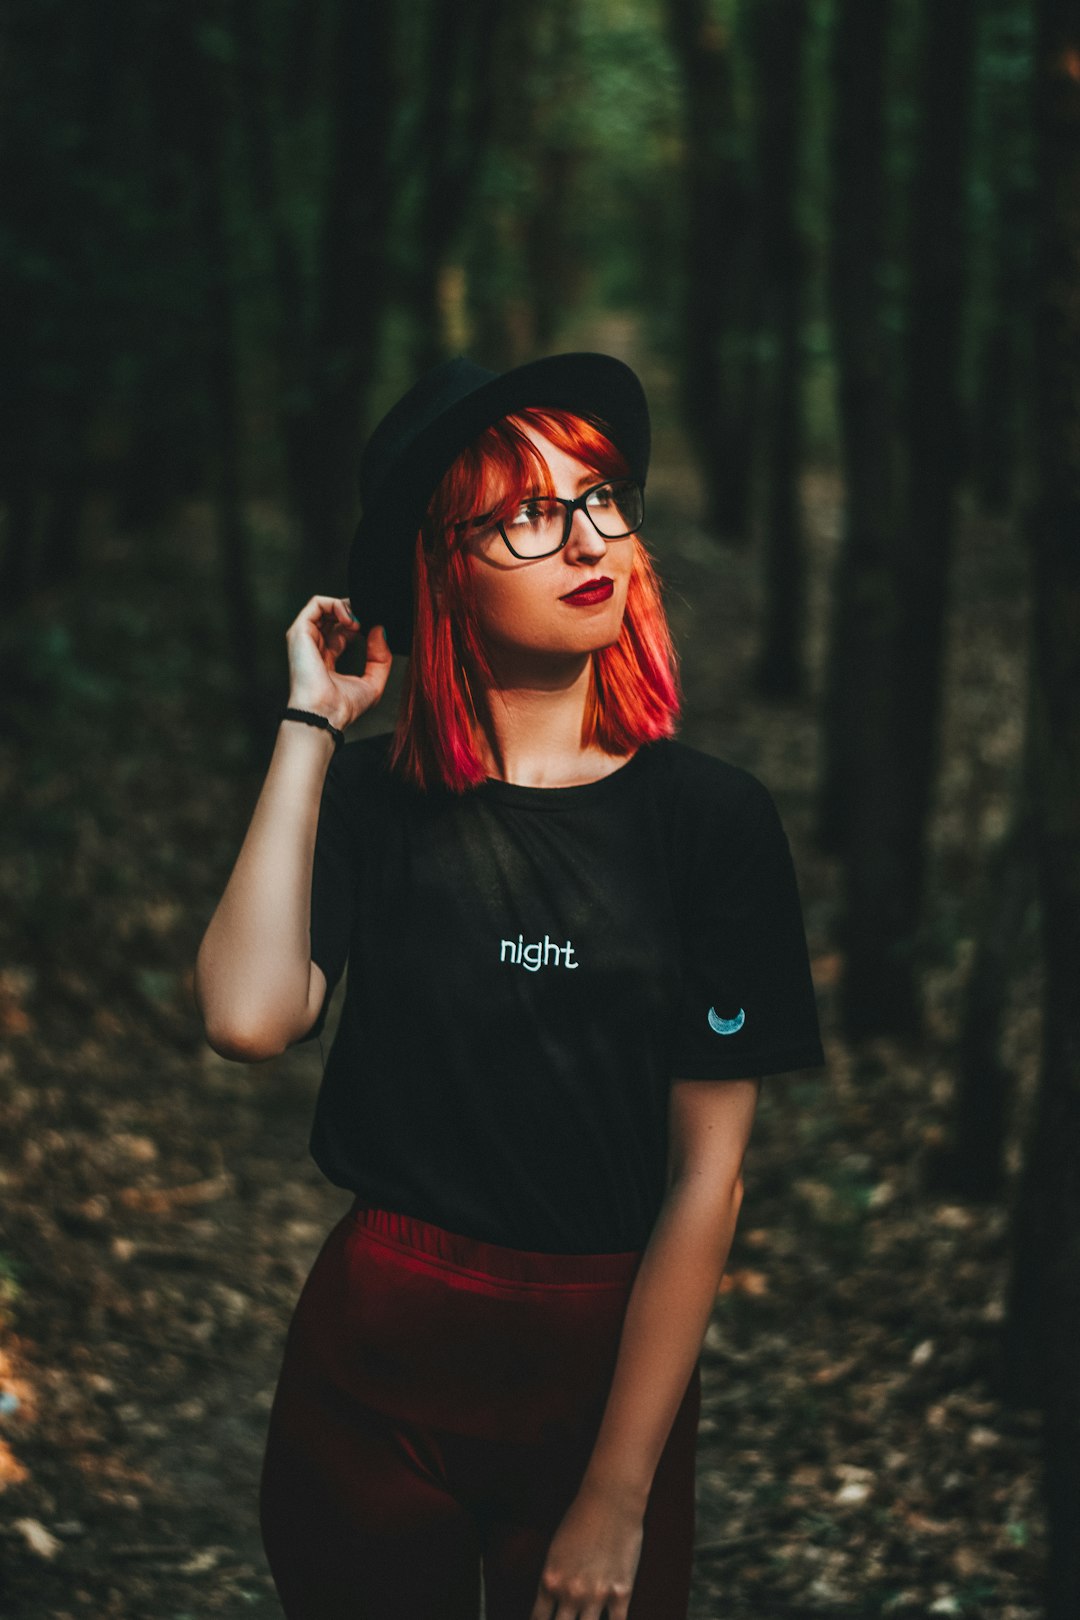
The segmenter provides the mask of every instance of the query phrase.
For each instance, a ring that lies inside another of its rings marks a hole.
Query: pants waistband
[[[641,1258],[641,1251],[588,1254],[539,1252],[514,1248],[456,1233],[420,1218],[370,1206],[357,1196],[350,1212],[357,1224],[383,1241],[424,1254],[455,1267],[499,1280],[560,1286],[624,1286],[634,1277]]]

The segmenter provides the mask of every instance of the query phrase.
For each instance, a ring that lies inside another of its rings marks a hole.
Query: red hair
[[[487,691],[494,679],[473,608],[472,577],[459,525],[478,514],[490,486],[500,491],[491,521],[507,517],[531,489],[554,493],[546,464],[524,429],[532,428],[605,478],[629,477],[629,465],[599,424],[564,410],[527,408],[488,427],[457,457],[436,488],[415,543],[413,648],[390,756],[391,766],[422,789],[440,784],[459,793],[481,783],[487,774],[477,744]],[[673,735],[680,709],[678,664],[651,555],[636,534],[632,566],[620,636],[614,644],[593,653],[581,742],[618,755],[652,740]]]

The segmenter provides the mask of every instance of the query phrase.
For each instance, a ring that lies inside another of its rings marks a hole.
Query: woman
[[[349,560],[350,598],[313,597],[287,632],[291,693],[251,828],[198,955],[196,988],[210,1043],[225,1055],[254,1062],[321,1033],[331,994],[349,959],[346,998],[316,1104],[310,1151],[328,1178],[355,1198],[316,1258],[290,1325],[268,1433],[259,1504],[264,1547],[289,1620],[477,1620],[482,1580],[487,1620],[684,1620],[691,1581],[700,1349],[733,1235],[760,1075],[823,1063],[795,873],[771,795],[749,772],[676,742],[677,666],[641,526],[650,437],[646,401],[634,372],[608,355],[555,355],[498,376],[459,358],[423,376],[374,431],[361,465],[364,513]],[[381,698],[394,650],[412,653],[395,732],[340,747],[342,731]],[[368,624],[363,674],[340,673],[339,657],[363,631]]]

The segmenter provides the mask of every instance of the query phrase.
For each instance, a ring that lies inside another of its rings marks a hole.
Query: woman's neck
[[[541,668],[509,674],[487,693],[489,714],[478,744],[488,775],[524,786],[543,787],[570,786],[600,778],[623,763],[624,756],[611,755],[595,744],[582,746],[582,731],[591,678],[591,654],[560,665],[547,659]]]

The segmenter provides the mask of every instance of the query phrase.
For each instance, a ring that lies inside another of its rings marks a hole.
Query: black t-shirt
[[[311,917],[311,956],[327,976],[327,999],[305,1040],[322,1032],[329,997],[349,959],[344,1005],[316,1103],[310,1149],[327,1179],[375,1204],[493,1243],[552,1253],[617,1252],[645,1247],[665,1193],[670,1082],[756,1076],[824,1064],[798,891],[788,841],[770,793],[751,772],[673,740],[646,744],[625,764],[597,782],[540,789],[491,779],[463,795],[414,789],[388,770],[386,735],[348,744],[334,753],[323,789],[314,859]]]

